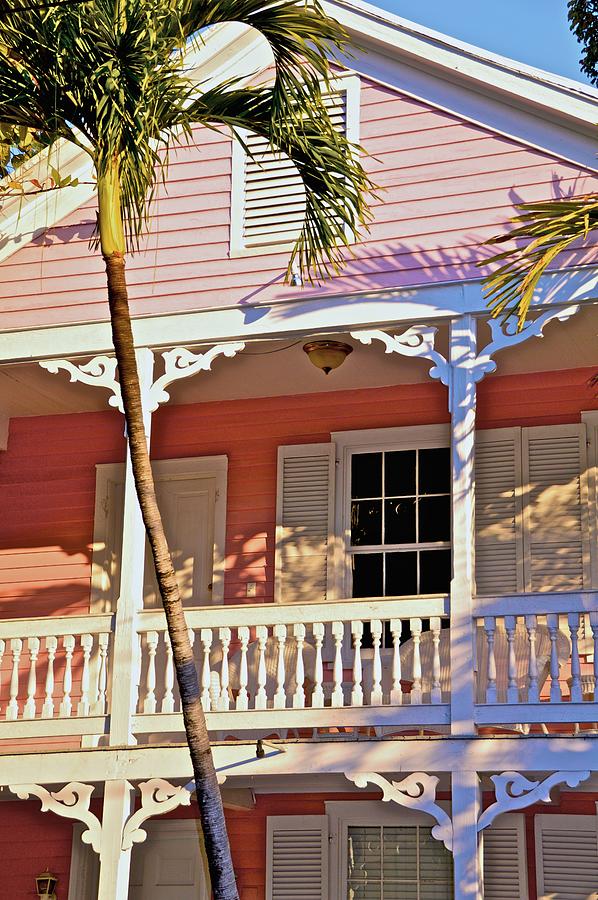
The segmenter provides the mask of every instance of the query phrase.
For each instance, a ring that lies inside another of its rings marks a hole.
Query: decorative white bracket
[[[215,345],[204,353],[195,354],[184,348],[175,348],[162,354],[165,364],[164,374],[159,377],[149,389],[148,404],[148,410],[154,412],[160,404],[166,402],[171,398],[165,388],[175,381],[195,375],[198,371],[210,371],[213,360],[222,355],[231,359],[246,346],[244,342],[231,342],[233,343]]]
[[[154,383],[141,386],[144,409],[149,412],[155,411],[161,403],[166,402],[171,398],[165,388],[177,380],[189,377],[201,371],[209,371],[213,362],[218,356],[233,357],[245,347],[245,342],[233,342],[214,346],[203,353],[195,354],[188,350],[180,347],[162,353],[165,364],[165,371]],[[40,366],[52,374],[56,374],[62,369],[69,374],[71,382],[77,382],[106,389],[110,392],[109,405],[123,412],[121,391],[117,376],[117,363],[115,358],[102,355],[95,357],[86,363],[79,365],[63,359],[39,361]],[[153,353],[148,348],[142,348],[135,353]]]
[[[162,779],[156,778],[139,784],[141,796],[141,806],[130,817],[124,825],[121,846],[123,850],[129,850],[134,843],[140,843],[146,840],[147,832],[140,827],[147,819],[155,815],[161,815],[171,811],[182,805],[189,806],[191,801],[191,795],[185,787],[175,786]]]
[[[76,820],[81,822],[88,827],[80,836],[83,843],[89,844],[96,853],[100,854],[101,823],[95,815],[89,809],[91,796],[94,790],[93,786],[77,782],[73,782],[66,785],[60,791],[50,792],[45,787],[35,784],[9,785],[8,789],[20,799],[25,800],[31,795],[38,797],[41,802],[41,812],[50,811],[62,817]]]
[[[550,794],[552,789],[559,784],[565,784],[572,788],[576,787],[591,776],[589,771],[568,772],[556,772],[541,781],[531,781],[522,774],[512,771],[490,777],[495,786],[495,802],[482,813],[479,819],[477,829],[479,833],[486,828],[501,814],[524,808],[538,802],[551,802]]]
[[[84,364],[78,365],[64,359],[50,360],[41,360],[38,364],[52,374],[57,374],[61,369],[69,373],[71,383],[80,382],[95,387],[105,388],[112,394],[108,401],[109,405],[123,412],[120,386],[116,377],[117,362],[115,358],[106,356],[97,356]]]
[[[569,319],[580,309],[579,304],[559,309],[550,309],[527,321],[523,328],[519,331],[517,317],[511,317],[504,321],[493,319],[489,322],[492,339],[482,351],[474,358],[465,360],[460,365],[470,370],[474,383],[481,381],[486,374],[493,373],[498,367],[492,356],[497,352],[515,346],[532,337],[543,337],[543,331],[547,324],[554,320],[563,322]],[[435,340],[438,329],[432,326],[419,325],[411,327],[401,335],[391,335],[381,330],[368,330],[351,332],[352,338],[368,346],[375,340],[381,341],[385,346],[385,353],[397,353],[404,356],[427,359],[431,362],[430,377],[437,379],[450,388],[451,384],[453,367],[441,353],[435,349]]]
[[[382,801],[387,802],[392,801],[403,807],[429,814],[437,823],[432,829],[432,836],[436,839],[442,841],[448,851],[452,851],[453,833],[451,820],[447,813],[436,802],[436,790],[439,779],[435,776],[431,776],[425,773],[412,773],[399,782],[391,782],[377,773],[363,773],[345,773],[346,778],[351,781],[359,788],[365,788],[369,782],[376,785],[383,791]]]

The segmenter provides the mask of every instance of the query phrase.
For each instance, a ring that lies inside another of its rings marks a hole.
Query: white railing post
[[[539,679],[536,644],[537,638],[537,615],[525,615],[525,622],[529,644],[529,655],[528,694],[527,698],[528,702],[533,703],[539,702]]]
[[[336,621],[332,623],[332,633],[335,646],[335,651],[333,667],[333,690],[331,700],[331,706],[337,708],[344,706],[343,679],[342,647],[344,635],[344,623]]]
[[[402,620],[393,618],[390,622],[390,628],[393,640],[392,682],[390,697],[390,701],[391,705],[402,705],[403,701],[402,687],[401,682],[402,677],[400,653],[400,639],[402,631]]]
[[[380,649],[382,637],[383,626],[381,620],[372,620],[370,624],[373,646],[372,685],[370,700],[370,705],[374,706],[383,704],[382,679],[382,670]]]
[[[30,667],[28,679],[27,699],[23,711],[23,718],[28,719],[34,719],[36,714],[36,703],[35,698],[37,687],[37,663],[40,647],[40,639],[37,637],[32,637],[28,639],[28,648],[30,656]]]
[[[129,451],[127,447],[125,476],[120,581],[114,628],[114,640],[112,648],[112,682],[109,745],[124,745],[136,742],[131,730],[131,719],[137,708],[139,690],[137,680],[138,653],[137,614],[143,607],[143,588],[146,536],[135,488]],[[147,390],[152,381],[154,358],[151,350],[145,348],[135,351],[142,394],[145,432],[149,447],[150,440],[151,416],[146,404]]]
[[[81,697],[77,707],[77,716],[85,716],[89,715],[91,703],[90,698],[90,658],[93,647],[93,636],[90,634],[81,635],[80,642],[83,652],[83,668],[81,682]]]
[[[54,689],[54,663],[56,654],[58,647],[58,640],[56,636],[49,636],[45,638],[45,643],[47,654],[47,666],[45,686],[45,697],[42,709],[42,718],[53,718],[54,714],[54,701],[53,697]]]
[[[227,711],[230,705],[229,690],[229,663],[228,656],[231,639],[231,629],[228,627],[223,627],[219,629],[219,637],[221,642],[222,652],[222,657],[220,681],[220,697],[218,707],[220,711]]]
[[[7,720],[17,720],[19,713],[19,705],[18,701],[19,685],[19,663],[22,650],[23,642],[21,638],[12,638],[10,644],[12,659],[12,665],[9,696],[9,701],[6,710],[5,716]]]
[[[474,649],[473,597],[475,586],[475,536],[474,532],[475,488],[474,464],[476,405],[476,385],[473,369],[477,351],[475,319],[470,314],[451,321],[449,343],[450,381],[449,388],[449,405],[451,413],[451,466],[453,578],[451,582],[450,615],[451,732],[455,735],[467,736],[474,733],[475,674],[473,669]]]
[[[321,623],[314,623],[312,630],[315,642],[316,652],[314,675],[314,680],[315,684],[312,696],[312,702],[311,704],[313,708],[324,708],[323,673],[322,648],[325,635],[325,626]]]

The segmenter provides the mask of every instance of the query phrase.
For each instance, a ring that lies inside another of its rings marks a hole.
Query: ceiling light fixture
[[[327,375],[334,369],[339,367],[353,350],[352,346],[345,343],[332,340],[317,340],[308,343],[303,346],[303,350],[308,356],[313,365],[320,369]]]

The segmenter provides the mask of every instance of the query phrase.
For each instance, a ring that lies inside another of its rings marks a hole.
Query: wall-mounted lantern
[[[58,879],[47,870],[36,878],[36,884],[37,894],[40,900],[56,900],[55,890],[58,880]]]

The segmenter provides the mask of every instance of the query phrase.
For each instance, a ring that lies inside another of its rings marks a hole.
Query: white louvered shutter
[[[297,169],[286,155],[272,148],[265,138],[246,132],[242,138],[250,152],[242,154],[241,160],[243,168],[241,189],[243,194],[243,201],[240,216],[242,220],[240,243],[246,249],[277,244],[292,244],[297,238],[302,228],[305,214],[305,193],[302,180]],[[347,134],[347,90],[341,89],[324,98],[334,126],[342,133]]]
[[[537,873],[538,900],[598,900],[598,840],[597,817],[589,815],[562,815],[539,815],[535,817]]]
[[[267,851],[266,900],[328,900],[328,818],[324,815],[307,815],[305,816],[272,816],[267,818]]]
[[[525,836],[525,823],[524,816],[520,814],[507,814],[498,817],[489,828],[485,829],[483,833],[484,900],[527,900],[528,896],[526,847]]]
[[[582,589],[590,586],[590,556],[588,527],[587,464],[586,431],[583,425],[557,425],[522,429],[522,447],[524,511],[524,547],[525,589],[529,591]]]
[[[518,488],[521,481],[521,459],[520,428],[507,428],[477,432],[476,438],[475,474],[476,482],[476,581],[478,595],[493,595],[523,591],[523,550],[521,497]]]
[[[275,601],[282,603],[326,601],[333,531],[335,449],[333,443],[280,446],[278,457]]]

